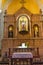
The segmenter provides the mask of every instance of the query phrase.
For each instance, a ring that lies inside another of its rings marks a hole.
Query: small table
[[[33,55],[31,52],[16,52],[12,54],[11,63],[11,65],[15,64],[16,65],[18,61],[18,59],[20,64],[22,60],[23,61],[23,65],[24,65],[24,61],[26,61],[28,65],[28,58],[30,61],[30,65],[32,65]]]

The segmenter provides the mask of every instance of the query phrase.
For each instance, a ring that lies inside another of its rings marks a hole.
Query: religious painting
[[[29,24],[27,16],[23,15],[19,17],[19,25],[18,23],[19,32],[28,32],[28,22]]]

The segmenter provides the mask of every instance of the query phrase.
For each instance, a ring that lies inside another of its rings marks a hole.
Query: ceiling
[[[17,11],[22,7],[22,3],[21,5],[20,0],[2,0],[2,8],[3,10],[7,10],[7,14],[13,14]],[[39,14],[40,13],[40,9],[43,10],[43,0],[25,0],[26,4],[25,2],[24,7],[30,11],[31,13],[35,14]]]

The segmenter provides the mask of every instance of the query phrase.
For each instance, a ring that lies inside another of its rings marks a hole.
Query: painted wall
[[[39,14],[40,12],[40,6],[38,6],[37,1],[39,1],[43,6],[43,0],[24,0],[26,1],[25,6],[31,13],[35,14]],[[7,13],[10,14],[14,14],[17,10],[21,8],[22,5],[20,4],[20,0],[12,0],[12,1],[9,5],[7,9]],[[2,0],[2,7],[3,9],[5,5],[8,0]]]
[[[31,12],[35,14],[35,13],[39,13],[39,9],[37,4],[36,4],[34,0],[26,0],[26,2],[24,6]],[[12,0],[12,1],[7,10],[8,14],[12,14],[16,12],[22,5],[21,6],[20,0]]]
[[[38,5],[35,0],[24,0],[26,1],[25,6],[31,13],[35,14],[39,14],[40,9],[39,9]],[[20,2],[20,0],[12,0],[12,1],[9,5],[7,9],[7,13],[10,14],[14,14],[17,10],[21,8],[22,6]],[[7,0],[2,0],[2,9],[4,7]],[[42,3],[43,0],[41,1]]]
[[[3,9],[7,0],[2,0],[2,7]]]

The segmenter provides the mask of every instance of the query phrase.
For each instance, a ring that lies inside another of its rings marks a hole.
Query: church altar
[[[28,65],[29,62],[30,64],[31,65],[32,65],[33,54],[30,52],[15,52],[12,54],[11,61],[11,65],[15,65],[13,64],[18,65],[22,65],[20,64],[24,65],[26,63]]]
[[[30,52],[15,52],[14,54],[13,52],[12,58],[33,58],[33,54]]]

